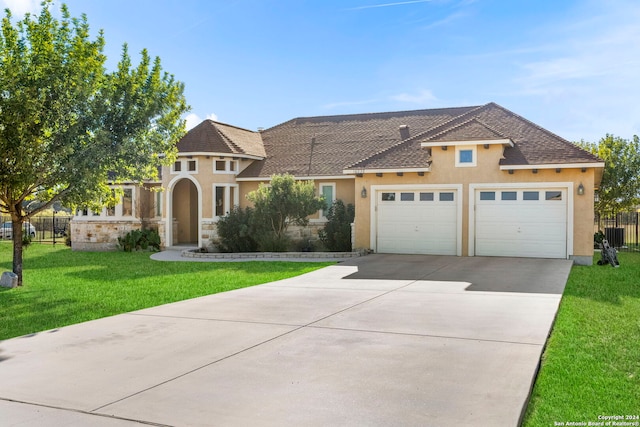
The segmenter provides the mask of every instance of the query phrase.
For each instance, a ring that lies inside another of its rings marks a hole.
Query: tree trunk
[[[23,282],[23,276],[22,272],[23,268],[23,226],[21,220],[12,219],[12,227],[13,249],[13,271],[18,277],[18,286],[22,286]]]

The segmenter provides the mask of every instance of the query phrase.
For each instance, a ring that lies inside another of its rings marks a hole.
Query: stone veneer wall
[[[117,247],[117,238],[123,236],[133,229],[141,229],[142,225],[140,221],[84,221],[72,220],[70,223],[72,250],[87,251],[104,251],[115,250]]]

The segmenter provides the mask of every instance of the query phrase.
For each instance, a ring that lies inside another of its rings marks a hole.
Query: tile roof
[[[240,128],[230,125],[210,120],[205,120],[189,131],[177,144],[178,151],[182,153],[189,152],[208,152],[251,155],[263,158],[266,156],[260,133]]]
[[[454,108],[348,115],[297,118],[260,132],[268,156],[265,160],[255,161],[237,177],[267,177],[273,174],[288,172],[297,176],[330,176],[342,175],[345,167],[362,159],[368,158],[401,142],[400,126],[408,126],[409,135],[416,135],[450,121],[477,107]],[[414,156],[397,159],[407,163],[406,168],[421,159]],[[428,155],[427,150],[422,150],[417,155],[423,156]]]
[[[602,162],[597,157],[583,150],[572,143],[552,133],[493,102],[466,112],[448,122],[432,128],[407,140],[402,141],[371,156],[349,165],[344,169],[393,169],[407,167],[425,167],[428,163],[421,142],[497,139],[509,138],[514,142],[514,147],[505,147],[504,158],[500,161],[500,165],[528,165],[589,163]]]
[[[426,168],[431,164],[430,150],[422,147],[421,142],[508,139],[514,142],[514,147],[506,147],[500,165],[533,165],[601,162],[598,158],[560,137],[494,103],[479,106],[379,113],[296,118],[261,132],[255,132],[222,123],[206,120],[191,130],[178,144],[179,152],[213,152],[251,155],[263,158],[255,161],[240,174],[239,178],[266,177],[281,173],[290,173],[298,177],[313,176],[339,176],[346,169],[383,169]]]

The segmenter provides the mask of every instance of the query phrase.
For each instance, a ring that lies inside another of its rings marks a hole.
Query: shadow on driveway
[[[485,257],[469,257],[418,255],[375,254],[344,262],[340,265],[356,265],[359,271],[343,278],[346,279],[428,280],[437,281],[468,282],[472,284],[465,289],[469,291],[527,293],[562,294],[572,265],[572,260],[527,258]]]

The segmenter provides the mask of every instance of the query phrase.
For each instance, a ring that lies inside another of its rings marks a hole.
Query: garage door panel
[[[377,251],[381,253],[438,254],[457,255],[457,206],[455,200],[457,196],[454,193],[454,201],[439,201],[438,190],[434,190],[435,197],[431,200],[420,200],[420,190],[404,190],[395,192],[398,194],[414,192],[414,200],[410,201],[400,200],[399,194],[394,201],[385,201],[378,199],[377,213],[376,244]],[[394,191],[385,191],[386,194]],[[446,191],[452,193],[451,189]]]
[[[562,196],[560,200],[545,200],[546,191],[559,191],[540,188],[541,189],[509,190],[518,194],[517,200],[500,200],[499,195],[501,190],[495,190],[498,200],[481,200],[476,193],[475,230],[475,255],[494,256],[543,257],[548,258],[566,258],[567,236],[567,212],[566,191],[562,189]],[[541,200],[523,200],[523,191],[530,192],[539,192]]]

